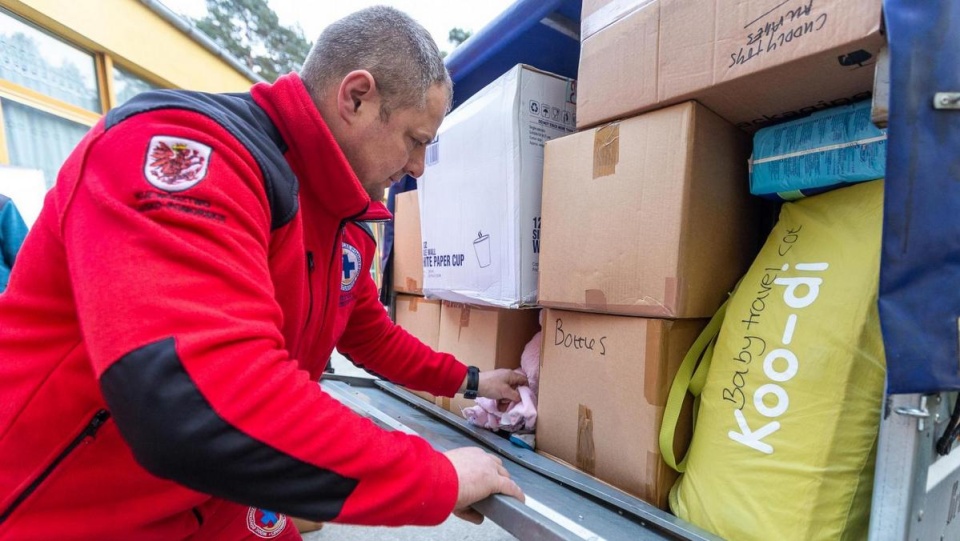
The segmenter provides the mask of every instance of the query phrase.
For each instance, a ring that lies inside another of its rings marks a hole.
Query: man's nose
[[[405,172],[412,177],[419,178],[424,173],[425,165],[424,161],[425,159],[425,147],[421,147],[413,152],[404,168]]]

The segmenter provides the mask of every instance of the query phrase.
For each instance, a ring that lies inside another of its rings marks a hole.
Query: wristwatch
[[[464,398],[469,399],[476,399],[478,395],[479,379],[479,369],[475,366],[468,366],[467,371],[467,379],[466,388],[464,394]]]

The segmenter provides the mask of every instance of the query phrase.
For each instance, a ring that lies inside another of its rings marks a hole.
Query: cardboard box
[[[439,350],[440,321],[441,313],[441,302],[437,300],[432,300],[412,295],[401,294],[396,296],[396,309],[395,316],[397,325],[401,326],[408,332],[419,339],[434,350]]]
[[[545,141],[574,131],[573,81],[524,66],[518,65],[472,97],[446,118],[435,141],[427,149],[426,170],[419,182],[425,295],[446,300],[505,307],[535,304],[538,268],[543,147]]]
[[[646,5],[660,0],[583,0],[581,11],[581,23],[580,38],[582,42],[614,23],[625,18]]]
[[[707,320],[661,320],[550,310],[545,315],[538,408],[537,437],[538,450],[567,462],[592,475],[665,510],[668,494],[677,474],[662,461],[658,441],[663,411],[672,381],[684,355],[705,325]],[[690,440],[689,416],[684,415],[675,440],[675,452],[682,456]]]
[[[393,283],[395,291],[410,294],[422,295],[423,265],[419,202],[416,190],[395,195],[393,257]]]
[[[870,96],[875,64],[883,43],[880,0],[692,0],[627,1],[607,0],[605,9],[591,5],[592,13],[583,17],[587,25],[600,29],[582,39],[579,96],[578,129],[694,98],[738,127],[751,131],[777,121],[793,118],[835,105],[846,105]],[[603,101],[618,84],[642,79],[654,80],[658,90],[653,97],[646,82],[628,95],[617,89],[604,108],[590,107]],[[657,47],[650,44],[655,19],[659,19]],[[649,65],[656,48],[656,74],[651,76]],[[631,16],[613,17],[633,9]],[[601,55],[600,49],[620,54]],[[584,61],[594,64],[584,72]],[[607,76],[592,77],[593,72]],[[641,11],[651,12],[640,18]]]
[[[444,302],[441,310],[439,344],[439,350],[452,354],[462,362],[476,366],[482,371],[504,368],[514,369],[519,367],[523,348],[539,330],[539,310],[517,310],[472,306],[456,303]],[[437,404],[454,413],[462,415],[462,409],[474,405],[476,400],[468,400],[459,395],[454,398],[438,397]]]
[[[643,104],[654,104],[658,102],[658,76],[660,16],[660,0],[584,0],[581,23],[581,50],[578,74],[578,128],[593,125],[604,119],[623,118],[625,111],[639,107]]]
[[[441,307],[440,301],[425,299],[418,296],[401,294],[396,296],[395,320],[398,325],[430,347],[435,350],[439,350],[440,319]],[[407,389],[428,401],[434,402],[436,398],[432,393]]]
[[[695,102],[689,102],[552,141],[547,145],[544,178],[543,209],[544,231],[541,250],[540,303],[548,307],[637,316],[671,318],[711,317],[749,265],[758,249],[756,203],[748,194],[747,159],[749,155],[749,137]]]

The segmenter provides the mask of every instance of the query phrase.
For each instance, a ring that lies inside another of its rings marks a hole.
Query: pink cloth
[[[495,400],[481,397],[476,400],[477,405],[462,410],[469,423],[493,430],[504,430],[510,432],[522,431],[529,432],[534,431],[537,415],[537,395],[538,389],[542,331],[537,333],[526,345],[521,356],[521,367],[515,370],[526,375],[529,385],[519,387],[518,391],[522,400],[518,402],[511,402],[506,405],[501,405]]]

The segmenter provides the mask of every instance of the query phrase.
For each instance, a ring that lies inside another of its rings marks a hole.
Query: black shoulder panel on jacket
[[[373,239],[376,244],[377,239],[370,224],[366,222],[359,221],[354,223],[356,224],[368,235]]]
[[[203,396],[180,362],[174,338],[166,338],[132,351],[113,364],[100,378],[100,387],[121,434],[131,448],[138,463],[154,475],[173,480],[195,490],[230,500],[316,521],[329,521],[339,515],[345,501],[357,486],[358,481],[309,464],[254,439],[220,417]]]
[[[249,93],[235,94],[213,94],[173,90],[158,90],[140,94],[106,114],[105,131],[137,114],[164,109],[181,109],[196,112],[210,118],[236,137],[247,149],[259,165],[263,178],[271,212],[271,227],[275,230],[287,224],[295,215],[298,209],[298,182],[283,155],[287,149],[287,145],[267,114],[255,103]]]

